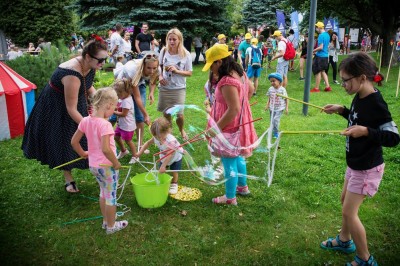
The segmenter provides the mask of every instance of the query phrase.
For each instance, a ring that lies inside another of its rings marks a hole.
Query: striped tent
[[[34,89],[36,89],[36,85],[30,82],[21,76],[4,63],[0,61],[0,140],[12,138],[23,135],[26,122],[35,102],[35,98]]]

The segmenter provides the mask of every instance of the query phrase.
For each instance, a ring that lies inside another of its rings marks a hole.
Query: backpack
[[[257,69],[261,68],[261,60],[262,56],[259,48],[250,47],[252,48],[252,55],[251,66],[253,69]]]
[[[290,41],[286,41],[282,40],[286,43],[286,50],[283,56],[284,60],[286,60],[286,61],[294,59],[296,55],[296,52],[294,48],[292,43]]]

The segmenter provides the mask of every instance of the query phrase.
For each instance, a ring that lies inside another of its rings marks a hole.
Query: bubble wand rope
[[[282,131],[281,134],[339,134],[343,132],[342,130],[329,130],[325,131]]]
[[[313,104],[309,103],[296,99],[280,94],[276,94],[276,96],[277,96],[291,100],[297,102],[301,103],[317,108],[321,110],[324,110],[324,108]]]
[[[52,169],[57,169],[67,165],[71,164],[80,160],[85,159],[84,157],[79,157],[81,158],[78,158],[68,162],[55,167]]]

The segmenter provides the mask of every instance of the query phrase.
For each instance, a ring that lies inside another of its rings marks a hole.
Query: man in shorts
[[[278,45],[278,46],[276,54],[272,57],[271,61],[278,59],[277,64],[276,72],[282,75],[283,78],[282,87],[286,88],[287,86],[288,80],[287,76],[289,64],[289,61],[285,60],[283,57],[286,51],[286,47],[287,39],[285,39],[282,35],[281,31],[277,30],[276,30],[272,36],[277,39]]]
[[[319,33],[317,43],[317,47],[313,50],[313,54],[316,54],[313,60],[312,71],[315,77],[315,87],[309,91],[313,93],[316,92],[320,92],[319,87],[321,79],[321,74],[325,83],[325,87],[324,91],[327,92],[333,91],[330,87],[328,77],[325,71],[328,69],[329,63],[329,57],[328,48],[330,40],[330,35],[325,31],[324,27],[324,23],[320,22],[315,24],[317,33]]]

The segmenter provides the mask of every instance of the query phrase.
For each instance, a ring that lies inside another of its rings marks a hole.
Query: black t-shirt
[[[369,95],[364,98],[360,99],[357,93],[353,100],[350,109],[345,108],[342,116],[348,120],[348,127],[355,125],[364,126],[368,128],[368,136],[361,137],[357,138],[349,137],[346,138],[346,160],[349,167],[355,170],[367,170],[377,166],[383,163],[382,146],[390,147],[395,146],[399,143],[399,134],[389,130],[382,130],[380,127],[385,124],[393,121],[387,105],[380,92],[377,89],[376,92]]]
[[[140,52],[147,51],[151,50],[150,42],[154,40],[154,37],[150,34],[139,33],[136,38],[139,42],[139,46]]]

